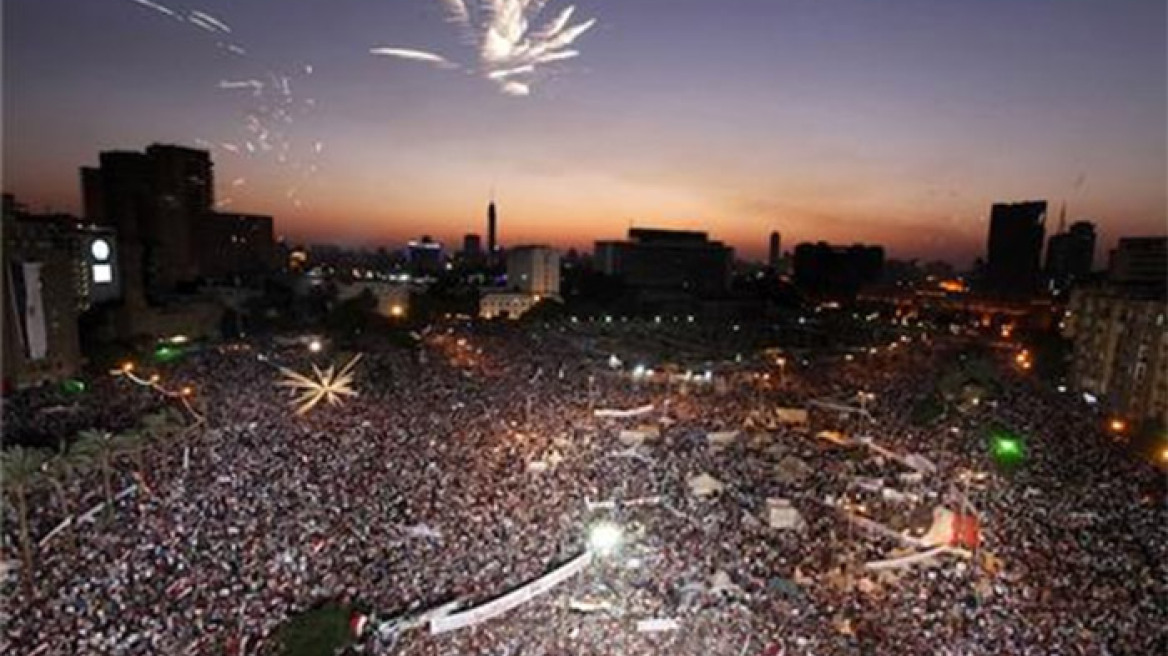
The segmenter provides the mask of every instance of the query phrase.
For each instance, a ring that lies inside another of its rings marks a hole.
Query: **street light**
[[[617,549],[623,540],[623,535],[621,529],[616,525],[610,522],[602,522],[593,526],[590,530],[588,538],[589,547],[595,552],[603,555],[611,553]]]
[[[312,339],[308,345],[309,351],[313,353],[318,353],[322,350],[323,346],[319,339]]]

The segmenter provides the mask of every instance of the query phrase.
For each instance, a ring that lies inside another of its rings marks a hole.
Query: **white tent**
[[[689,478],[688,483],[692,494],[696,496],[703,497],[719,493],[724,489],[725,485],[708,474],[702,472],[702,474]]]
[[[789,500],[777,498],[767,498],[767,521],[769,526],[776,529],[793,530],[803,527],[803,519],[797,510],[791,504]]]
[[[805,409],[797,408],[779,407],[776,412],[779,421],[785,424],[806,425],[808,422],[808,411]]]
[[[740,432],[735,430],[736,431],[729,431],[711,432],[707,433],[707,439],[710,446],[715,447],[724,447],[734,442]]]
[[[643,430],[621,430],[618,435],[618,440],[624,445],[630,447],[634,447],[642,445],[645,441],[655,436],[651,433]]]

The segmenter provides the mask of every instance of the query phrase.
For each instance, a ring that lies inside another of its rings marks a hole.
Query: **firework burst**
[[[301,416],[309,412],[323,400],[332,405],[340,405],[346,397],[354,397],[358,394],[352,387],[355,367],[362,356],[356,355],[338,370],[333,364],[323,371],[314,364],[312,366],[314,376],[310,377],[286,368],[279,368],[283,378],[275,385],[295,390],[298,394],[293,403],[297,408],[296,413]]]
[[[441,0],[450,22],[458,28],[465,43],[475,49],[476,63],[463,66],[438,53],[410,48],[377,47],[370,50],[372,54],[432,64],[441,68],[477,70],[485,78],[496,84],[503,93],[516,96],[528,96],[539,67],[577,57],[580,52],[572,48],[573,44],[596,23],[595,18],[572,24],[575,6],[565,7],[538,29],[531,26],[549,0]]]

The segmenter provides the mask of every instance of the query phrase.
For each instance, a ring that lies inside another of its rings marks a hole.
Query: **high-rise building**
[[[772,270],[779,270],[781,263],[781,234],[777,231],[770,232],[769,242],[768,265]]]
[[[801,290],[816,296],[853,298],[862,287],[878,282],[882,276],[884,265],[884,251],[882,247],[865,245],[839,246],[820,242],[799,244],[795,249],[793,268],[795,283]]]
[[[1094,224],[1086,221],[1080,221],[1073,224],[1068,231],[1061,230],[1058,234],[1051,236],[1048,243],[1046,261],[1046,272],[1055,288],[1064,288],[1074,281],[1086,278],[1092,271],[1096,234]]]
[[[146,155],[149,162],[155,215],[152,224],[154,231],[150,241],[152,262],[158,286],[168,290],[182,284],[195,282],[201,275],[196,233],[213,208],[213,180],[211,159],[207,151],[168,145],[156,145],[146,148]]]
[[[491,200],[488,207],[488,246],[487,255],[489,259],[493,260],[496,256],[498,248],[497,237],[497,212],[495,202]]]
[[[1010,204],[994,204],[991,212],[985,275],[985,290],[991,294],[999,296],[1029,296],[1034,294],[1039,286],[1041,257],[1045,232],[1044,225],[1048,205],[1044,200]]]
[[[733,249],[717,241],[711,241],[705,232],[634,228],[628,231],[628,241],[598,241],[595,245],[595,264],[602,273],[622,278],[626,285],[637,290],[703,296],[720,296],[729,289]]]
[[[1163,294],[1168,278],[1168,237],[1122,237],[1110,255],[1108,279],[1112,284],[1124,287],[1134,291],[1152,295]]]
[[[560,293],[560,256],[556,250],[547,246],[521,246],[507,250],[507,277],[508,287],[520,292],[542,297],[558,297]]]
[[[1136,420],[1151,418],[1168,421],[1168,333],[1166,329],[1164,296],[1145,294],[1145,290],[1108,284],[1104,286],[1081,287],[1073,290],[1063,328],[1064,335],[1073,342],[1072,381],[1076,388],[1090,393],[1099,398],[1113,411]]]
[[[124,274],[127,302],[140,305],[142,299],[160,300],[182,286],[195,282],[201,275],[196,236],[200,221],[210,213],[213,202],[213,177],[211,160],[207,151],[175,146],[154,144],[144,152],[111,151],[100,153],[100,168],[84,167],[80,170],[85,219],[98,224],[117,228],[121,245],[119,263]]]

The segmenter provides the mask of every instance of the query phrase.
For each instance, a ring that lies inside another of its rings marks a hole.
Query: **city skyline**
[[[79,167],[95,163],[99,151],[172,143],[211,149],[221,210],[273,214],[278,232],[297,242],[371,246],[400,244],[427,233],[454,244],[463,233],[484,233],[491,189],[498,200],[500,244],[541,243],[590,249],[595,240],[622,238],[630,226],[703,229],[748,259],[764,259],[770,230],[779,230],[788,249],[799,242],[880,243],[896,258],[945,259],[963,267],[984,253],[991,204],[1043,199],[1099,226],[1097,263],[1122,235],[1163,234],[1165,215],[1165,7],[1156,3],[979,3],[979,8],[903,3],[881,7],[795,1],[762,7],[750,2],[580,3],[579,13],[598,21],[579,41],[580,57],[550,66],[527,98],[510,97],[474,76],[368,55],[372,46],[397,45],[460,52],[439,3],[426,0],[392,3],[306,1],[287,5],[276,30],[263,2],[172,4],[223,18],[247,56],[226,52],[206,33],[127,0],[84,3],[18,0],[6,6],[5,189],[32,207],[80,211]],[[248,115],[273,99],[223,84],[260,79],[275,69],[290,77],[288,157],[246,151]]]

